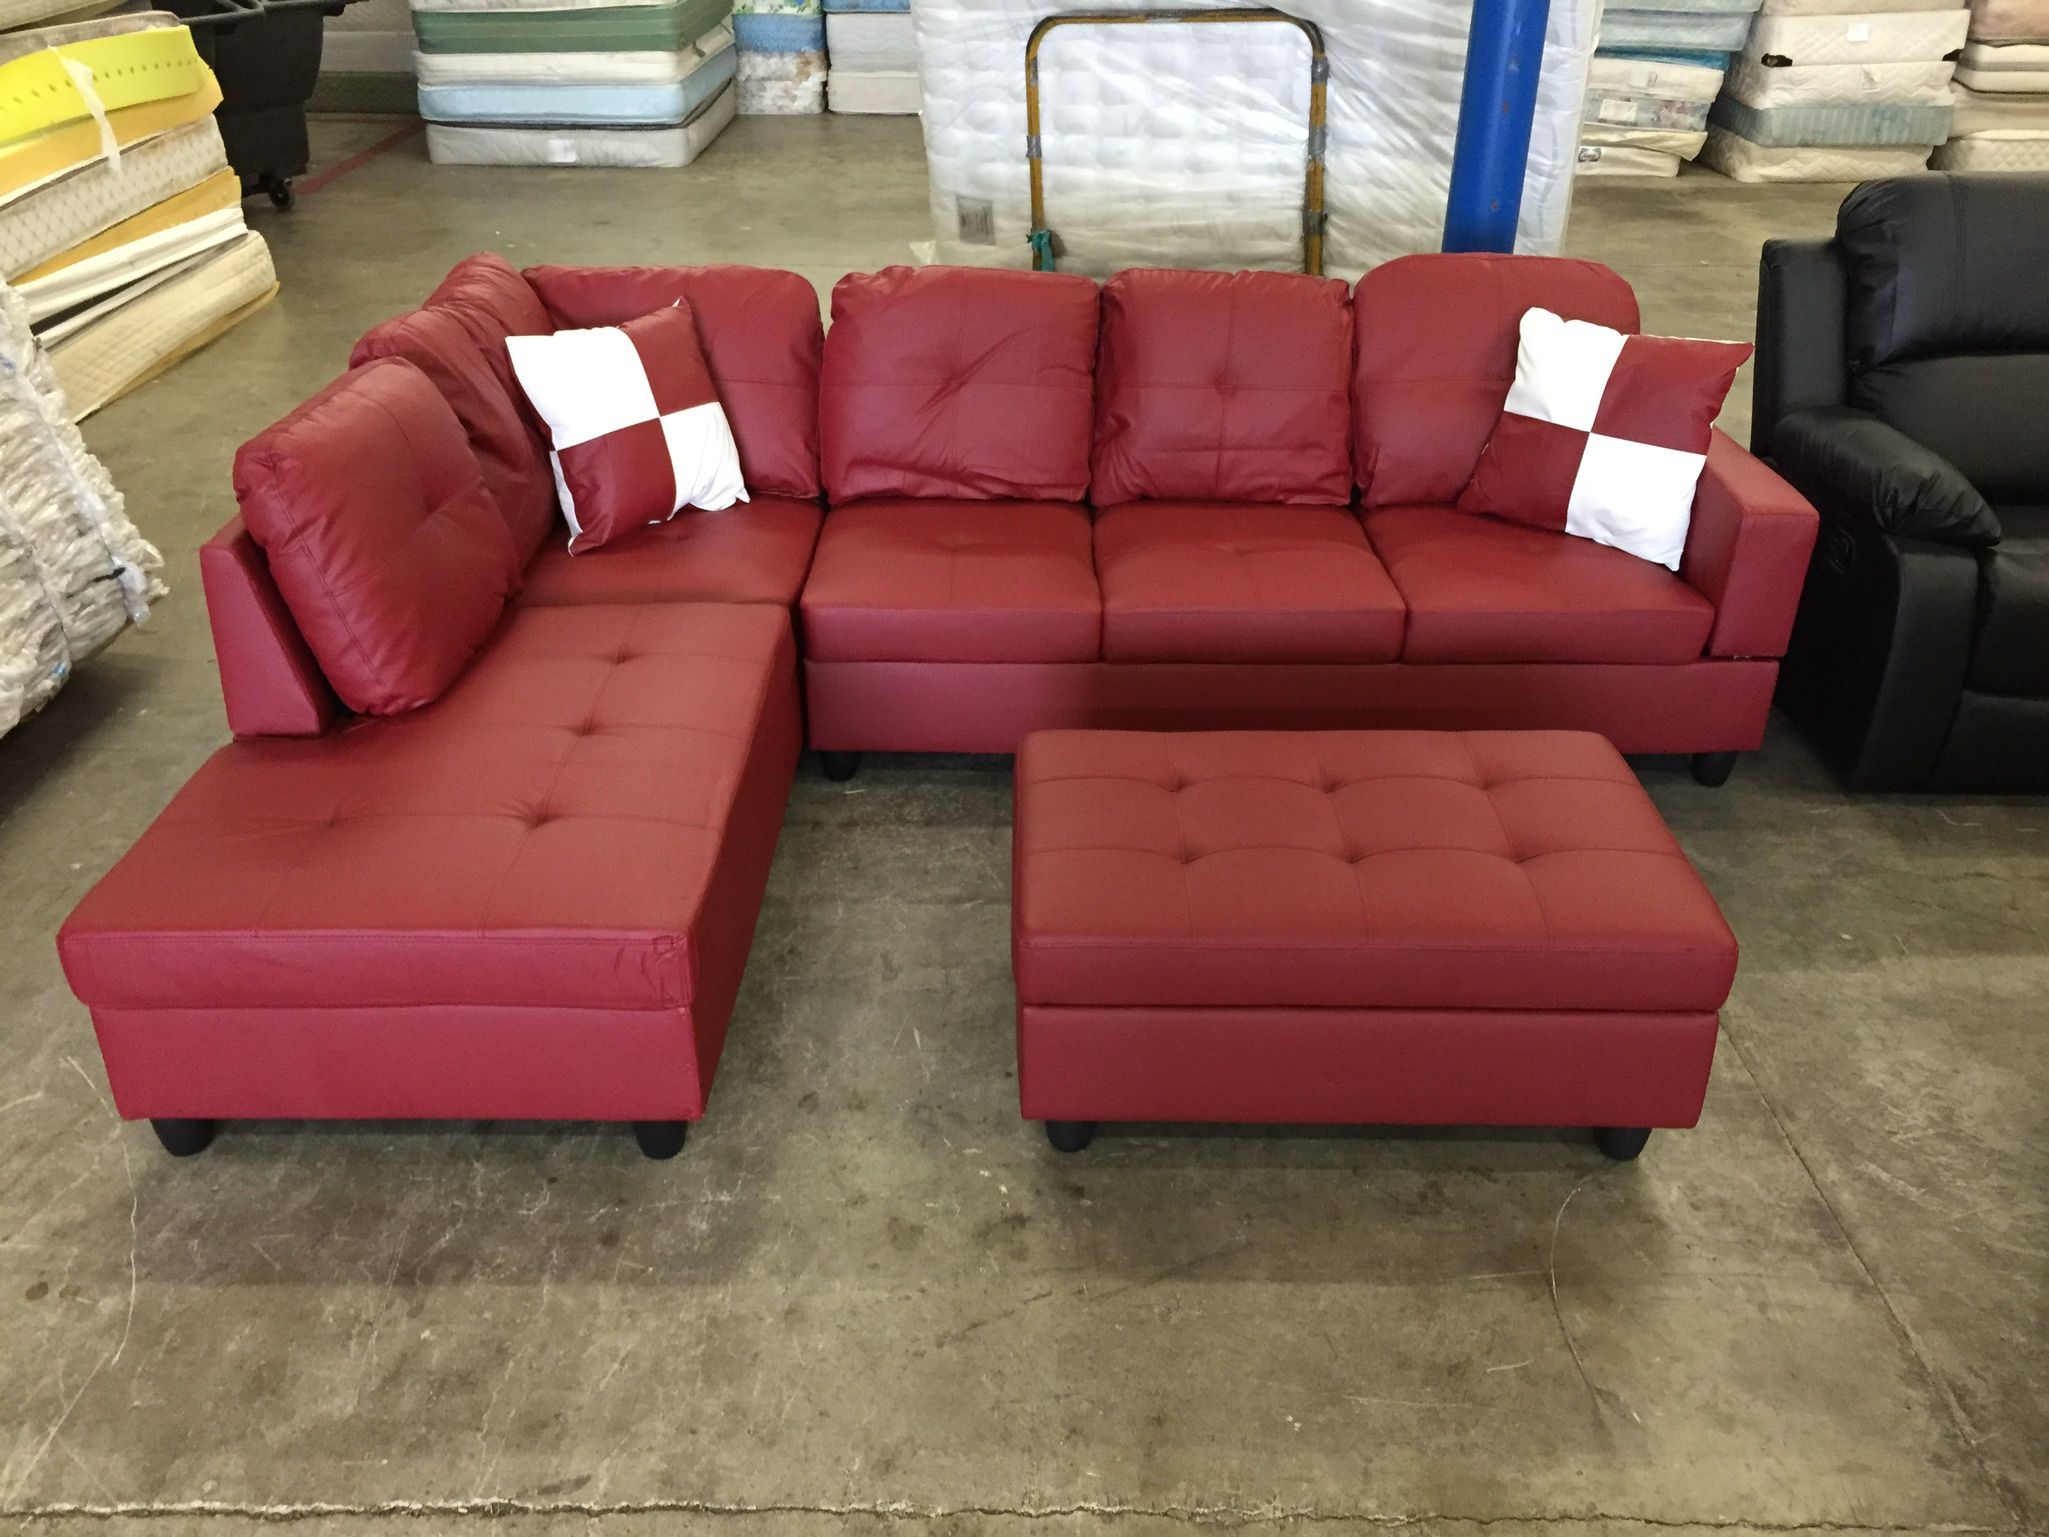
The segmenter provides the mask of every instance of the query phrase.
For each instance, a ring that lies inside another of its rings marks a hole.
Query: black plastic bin
[[[230,164],[239,175],[245,197],[262,191],[281,209],[292,206],[292,180],[306,172],[309,157],[306,106],[319,75],[325,17],[340,13],[351,0],[159,0],[162,5],[189,24],[198,50],[217,75],[224,98],[216,114]]]

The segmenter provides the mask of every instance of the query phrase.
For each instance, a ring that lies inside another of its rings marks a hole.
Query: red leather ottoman
[[[1085,1146],[1099,1121],[1591,1126],[1610,1157],[1635,1157],[1653,1127],[1691,1127],[1698,1118],[1738,947],[1719,910],[1621,756],[1600,736],[1567,732],[1166,733],[1050,731],[1028,737],[1016,760],[1013,932],[1021,1106],[1064,1152]]]

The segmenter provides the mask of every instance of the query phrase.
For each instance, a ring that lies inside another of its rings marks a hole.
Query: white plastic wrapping
[[[48,701],[78,663],[108,643],[127,624],[145,619],[150,601],[162,594],[160,555],[129,522],[120,496],[73,426],[53,371],[32,337],[25,307],[13,290],[0,283],[0,734]]]
[[[1063,245],[1063,269],[1099,273],[1134,264],[1285,269],[1300,267],[1311,50],[1300,29],[1283,22],[1067,26],[1050,31],[1039,55],[1047,219]],[[1348,278],[1396,255],[1437,248],[1441,239],[1472,7],[1453,0],[1294,0],[1290,13],[1321,28],[1328,62],[1325,271]],[[1024,93],[1025,43],[1046,10],[1042,0],[917,0],[916,21],[935,241],[930,255],[943,262],[1028,266],[1030,217]],[[1553,0],[1521,211],[1518,250],[1553,253],[1563,245],[1598,0]],[[1170,10],[1251,9],[1250,0],[1155,0]]]

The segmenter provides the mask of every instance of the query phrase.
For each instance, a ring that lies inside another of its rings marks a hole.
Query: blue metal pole
[[[1544,48],[1550,0],[1474,0],[1443,242],[1444,251],[1513,251]]]

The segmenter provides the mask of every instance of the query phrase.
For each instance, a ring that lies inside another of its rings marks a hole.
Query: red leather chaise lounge
[[[1599,732],[1627,753],[1689,753],[1709,783],[1760,740],[1816,527],[1808,503],[1726,436],[1714,438],[1679,573],[1583,540],[1455,510],[1514,377],[1519,317],[1532,305],[1634,332],[1639,310],[1625,281],[1591,262],[1446,254],[1390,261],[1356,285],[1293,275],[1126,271],[1101,287],[1076,276],[906,268],[845,277],[835,289],[821,385],[821,457],[830,510],[801,603],[809,736],[833,773],[852,773],[859,750],[1010,752],[1039,728],[1567,727]]]
[[[216,753],[64,925],[59,948],[72,987],[91,1010],[119,1111],[151,1120],[174,1153],[205,1147],[215,1118],[547,1118],[631,1121],[650,1156],[673,1154],[705,1106],[738,988],[802,738],[790,612],[819,525],[813,404],[821,333],[815,290],[789,273],[735,269],[516,272],[497,258],[471,258],[420,308],[369,333],[345,376],[243,449],[235,476],[244,511],[201,554],[233,743]],[[503,337],[645,314],[684,292],[694,304],[755,497],[728,512],[687,516],[613,551],[568,557],[543,443],[515,399]]]

